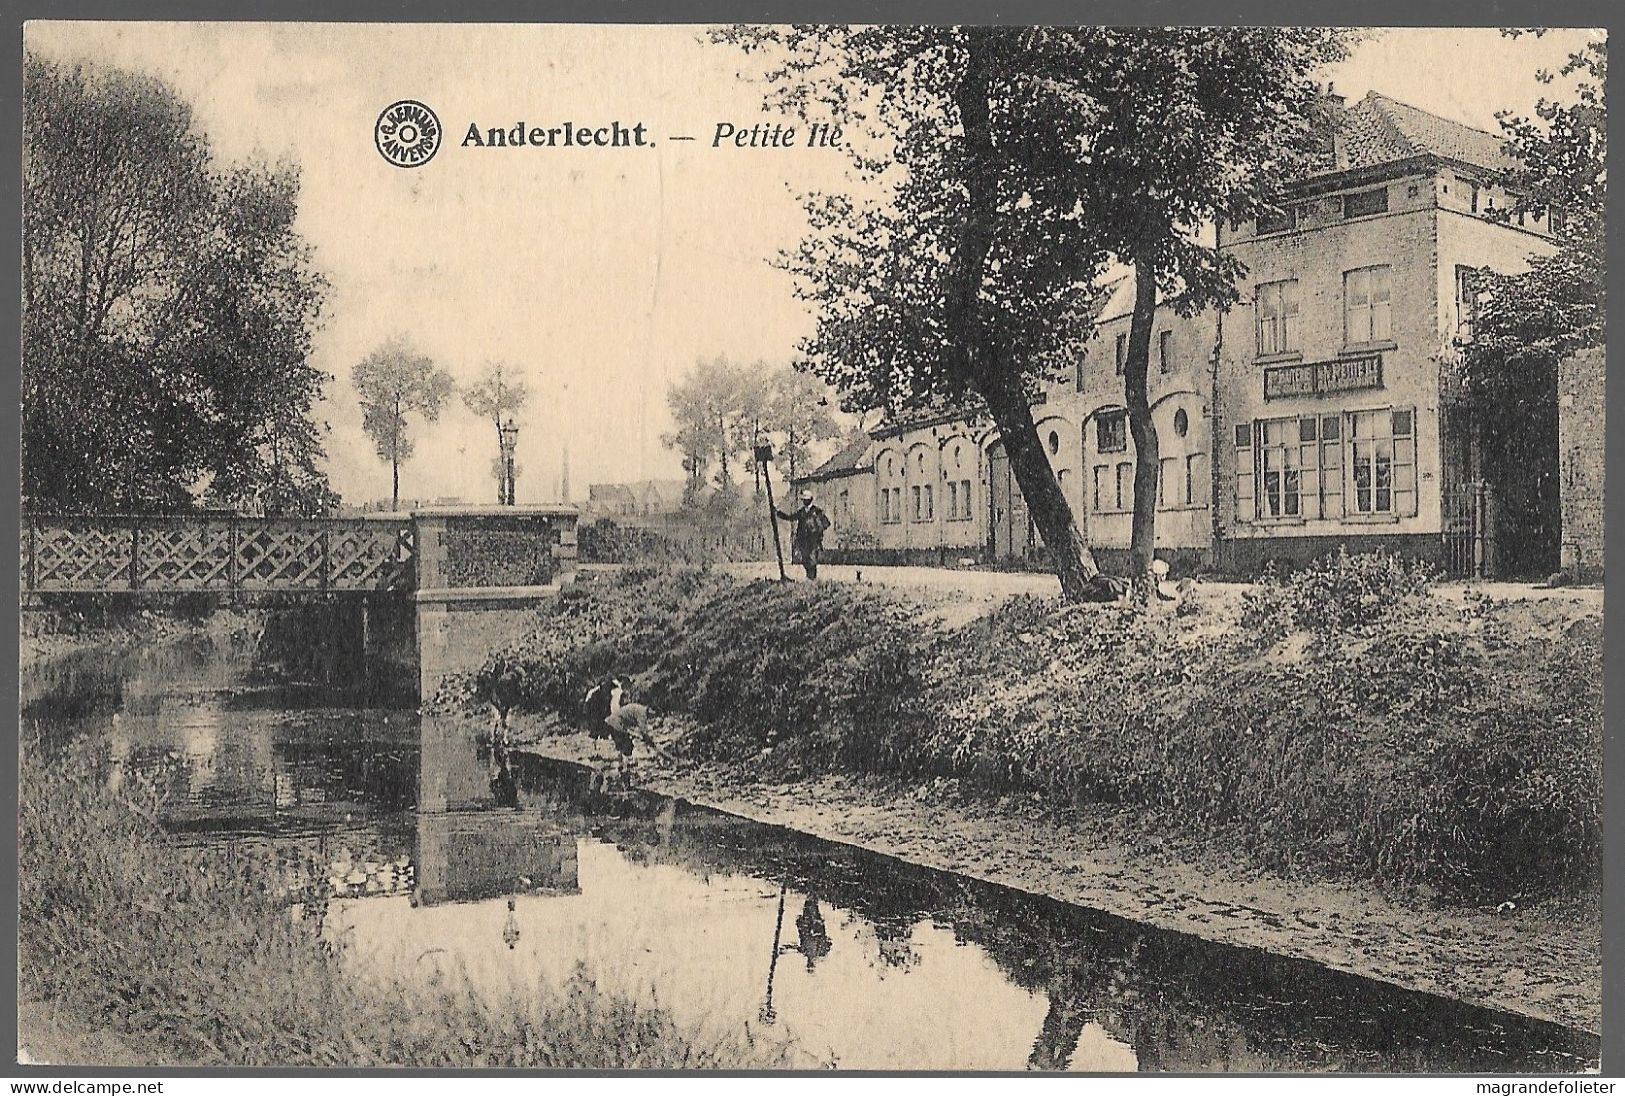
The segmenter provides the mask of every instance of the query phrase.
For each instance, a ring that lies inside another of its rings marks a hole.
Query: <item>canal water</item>
[[[296,912],[315,911],[355,965],[459,972],[496,1001],[562,982],[580,967],[605,986],[669,1008],[680,1021],[788,1040],[806,1068],[1127,1071],[1295,1070],[1553,1072],[1587,1068],[1598,1054],[1595,1036],[1336,973],[1311,963],[1221,946],[647,793],[594,794],[580,768],[523,754],[496,757],[476,741],[474,725],[346,704],[342,690],[256,683],[247,650],[180,642],[113,661],[98,653],[60,660],[24,676],[22,734],[36,750],[81,734],[106,740],[114,782],[141,768],[171,781],[164,822],[177,841],[218,845],[261,861]]]

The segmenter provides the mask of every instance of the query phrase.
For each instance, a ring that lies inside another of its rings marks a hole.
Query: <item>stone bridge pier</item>
[[[477,671],[492,650],[517,637],[531,620],[538,605],[557,594],[575,578],[577,510],[564,506],[503,506],[499,507],[451,507],[414,510],[416,573],[413,594],[419,698],[427,702],[449,675]]]

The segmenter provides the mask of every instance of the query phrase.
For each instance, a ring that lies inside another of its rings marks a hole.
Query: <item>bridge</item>
[[[313,520],[208,515],[199,517],[120,517],[24,518],[20,529],[21,587],[25,595],[60,593],[145,594],[214,592],[234,595],[265,593],[370,592],[410,586],[414,565],[414,527],[409,517],[397,515],[343,519]]]
[[[292,604],[353,598],[361,604],[359,643],[377,650],[409,648],[416,657],[420,695],[427,697],[447,673],[476,668],[488,652],[524,624],[537,604],[574,580],[577,511],[566,506],[499,506],[495,507],[437,507],[404,512],[329,519],[273,518],[226,514],[163,516],[25,516],[20,527],[20,586],[24,608],[41,607],[68,595],[99,595],[157,602],[201,595],[232,603]],[[411,636],[386,634],[368,624],[373,619],[411,621]],[[414,613],[369,614],[369,608],[415,606]]]

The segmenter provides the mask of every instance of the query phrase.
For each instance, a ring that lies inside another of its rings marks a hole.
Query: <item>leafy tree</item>
[[[463,401],[468,410],[476,416],[491,420],[498,445],[498,456],[493,465],[493,473],[499,488],[499,502],[506,501],[503,495],[506,474],[501,456],[501,429],[503,422],[522,410],[527,402],[530,394],[529,386],[523,375],[513,367],[501,362],[488,362],[476,383],[463,391]],[[514,476],[517,480],[518,469],[516,464]]]
[[[699,360],[683,379],[668,388],[668,403],[677,429],[662,439],[665,444],[683,453],[684,467],[688,472],[691,498],[705,484],[706,472],[714,460],[718,468],[716,483],[720,488],[731,488],[734,459],[746,443],[741,426],[750,410],[741,398],[745,374],[740,367],[721,357]]]
[[[1462,377],[1470,405],[1478,418],[1485,474],[1496,486],[1505,535],[1497,539],[1510,550],[1500,563],[1508,571],[1545,571],[1555,565],[1561,526],[1557,432],[1557,375],[1559,363],[1581,349],[1605,345],[1606,231],[1606,42],[1595,41],[1571,56],[1559,74],[1539,73],[1544,84],[1573,76],[1572,100],[1540,99],[1533,119],[1504,112],[1499,116],[1515,166],[1501,180],[1515,200],[1496,214],[1504,220],[1520,214],[1548,215],[1557,247],[1555,253],[1533,258],[1526,273],[1510,276],[1482,270],[1471,340],[1462,350]]]
[[[792,481],[797,478],[799,469],[808,457],[809,446],[839,436],[842,427],[831,406],[828,386],[815,376],[800,370],[784,368],[768,376],[768,410],[763,422],[764,430],[780,439],[776,455]]]
[[[1173,31],[1096,28],[798,26],[729,28],[713,37],[770,56],[768,106],[841,125],[850,157],[848,193],[808,195],[809,234],[783,264],[797,277],[799,294],[817,305],[817,331],[804,346],[807,367],[841,391],[847,411],[879,409],[894,417],[926,409],[984,412],[992,420],[1068,597],[1086,596],[1097,571],[1034,426],[1031,404],[1091,335],[1098,279],[1116,258],[1145,268],[1141,306],[1152,308],[1159,285],[1187,310],[1223,299],[1237,269],[1191,234],[1205,216],[1239,214],[1259,207],[1278,169],[1267,158],[1307,141],[1308,67],[1337,55],[1333,33],[1251,29]],[[1142,412],[1137,498],[1154,508],[1157,442]],[[1143,322],[1137,330],[1141,393],[1151,332]]]
[[[157,79],[115,69],[62,65],[30,54],[25,60],[22,407],[22,479],[32,506],[52,510],[161,510],[189,507],[200,488],[216,503],[280,511],[318,511],[333,499],[320,466],[324,427],[312,413],[328,378],[308,360],[326,283],[313,271],[308,247],[293,230],[300,184],[293,167],[217,166],[187,103]]]
[[[1235,284],[1244,269],[1236,258],[1205,242],[1210,224],[1256,217],[1319,154],[1325,122],[1314,73],[1346,55],[1350,33],[1327,28],[1240,27],[1236,28],[1099,28],[1040,32],[1040,51],[1060,61],[1045,71],[1036,104],[1040,111],[1066,117],[1085,142],[1086,153],[1072,157],[1069,167],[1091,239],[1135,272],[1135,298],[1124,367],[1125,403],[1135,456],[1130,573],[1144,576],[1153,560],[1160,451],[1146,387],[1158,297],[1184,317],[1208,309],[1227,309],[1240,299]]]
[[[764,489],[764,468],[759,467],[754,457],[754,445],[768,439],[767,432],[770,419],[774,412],[774,393],[772,387],[772,375],[765,363],[759,361],[751,366],[738,368],[733,372],[731,401],[734,408],[731,427],[735,451],[742,454],[746,471],[752,474],[755,493],[760,496]]]
[[[354,367],[351,380],[363,407],[363,427],[374,442],[379,458],[390,463],[392,472],[392,505],[398,507],[400,495],[400,464],[412,455],[414,448],[407,421],[407,415],[415,414],[427,422],[437,421],[442,406],[455,392],[455,383],[447,372],[435,366],[430,358],[411,349],[403,339],[397,338],[380,347]]]

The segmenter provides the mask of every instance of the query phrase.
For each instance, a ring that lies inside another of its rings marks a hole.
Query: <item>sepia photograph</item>
[[[1584,1093],[1605,1068],[1603,726],[1607,32],[1586,28],[39,20],[21,26],[19,701],[16,800],[17,1076],[54,1068],[1168,1074],[1543,1075]]]

